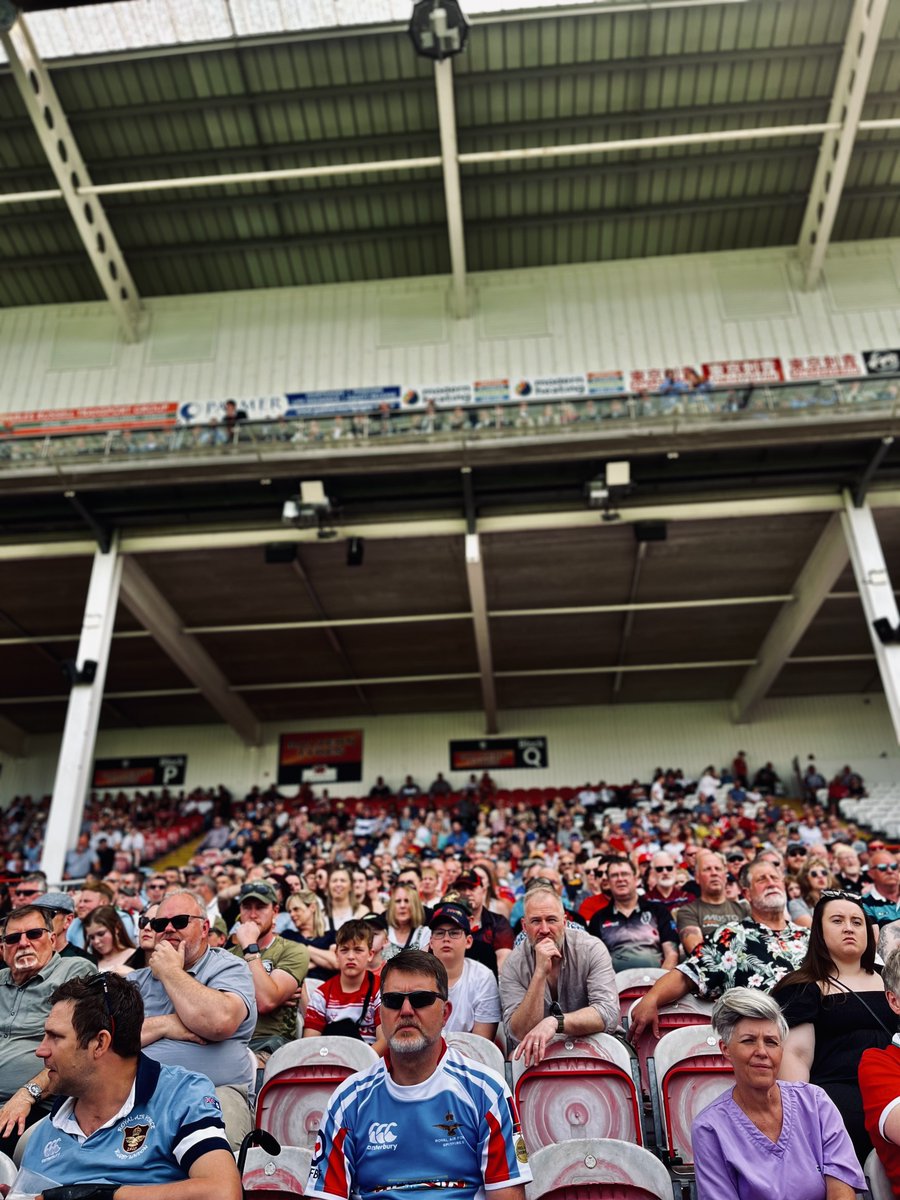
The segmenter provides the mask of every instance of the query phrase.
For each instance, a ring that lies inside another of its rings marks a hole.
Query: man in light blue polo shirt
[[[45,1065],[55,1099],[51,1115],[36,1126],[25,1152],[15,1190],[53,1195],[51,1188],[90,1183],[98,1200],[110,1200],[118,1187],[133,1186],[146,1191],[166,1184],[166,1195],[175,1200],[182,1183],[191,1200],[238,1200],[241,1185],[225,1133],[219,1104],[208,1079],[179,1067],[163,1067],[140,1054],[143,1007],[138,989],[119,976],[109,973],[70,980],[55,990],[37,1056]]]
[[[222,1107],[229,1140],[236,1151],[252,1124],[247,1094],[255,1081],[256,1064],[248,1049],[257,1021],[257,1004],[249,965],[227,951],[209,947],[209,925],[204,902],[192,892],[182,891],[165,896],[150,924],[157,938],[148,966],[127,976],[137,985],[143,999],[145,1014],[141,1040],[144,1053],[161,1064],[182,1066],[210,1077]]]

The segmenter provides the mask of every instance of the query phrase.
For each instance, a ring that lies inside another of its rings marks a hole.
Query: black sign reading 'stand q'
[[[875,350],[863,351],[863,357],[867,373],[873,375],[891,374],[900,372],[900,349],[886,349],[884,350]]]

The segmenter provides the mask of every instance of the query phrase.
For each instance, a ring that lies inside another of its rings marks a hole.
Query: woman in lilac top
[[[691,1131],[699,1200],[854,1200],[856,1190],[865,1191],[866,1184],[837,1108],[823,1091],[815,1085],[778,1081],[787,1026],[776,1001],[756,989],[732,988],[716,1003],[712,1016],[713,1029],[719,1035],[721,1052],[732,1064],[736,1083],[698,1116]]]

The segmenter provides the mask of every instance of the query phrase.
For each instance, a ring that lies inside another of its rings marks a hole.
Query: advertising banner
[[[93,406],[54,410],[41,410],[3,414],[0,418],[0,433],[6,436],[32,437],[65,434],[92,433],[145,426],[154,428],[175,425],[178,418],[178,406],[174,403]]]
[[[95,760],[91,787],[98,789],[183,786],[185,782],[187,755],[168,755],[166,756]]]
[[[811,381],[859,375],[864,373],[863,363],[859,355],[852,353],[836,353],[834,354],[790,357],[786,361],[786,379],[793,381]]]
[[[454,740],[449,743],[450,771],[475,771],[511,769],[542,769],[548,766],[547,737],[528,737],[524,738],[495,738],[472,740]]]
[[[776,383],[784,380],[784,374],[780,357],[753,359],[727,360],[703,364],[703,372],[712,387],[723,387],[754,384]]]
[[[357,782],[362,780],[363,733],[360,729],[351,731],[290,733],[284,734],[280,737],[277,780],[278,784],[298,784],[304,782]]]

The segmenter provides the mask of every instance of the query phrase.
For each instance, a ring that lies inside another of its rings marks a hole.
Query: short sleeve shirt
[[[809,930],[788,922],[783,930],[772,930],[747,917],[743,921],[725,924],[709,939],[699,944],[677,969],[687,977],[703,998],[714,1000],[730,988],[737,986],[753,987],[769,990],[787,973],[798,968],[806,954]]]
[[[21,1167],[59,1185],[93,1182],[120,1186],[168,1183],[187,1179],[193,1164],[212,1149],[230,1152],[221,1111],[209,1078],[176,1067],[162,1067],[142,1054],[139,1058],[136,1079],[127,1107],[86,1139],[73,1114],[74,1102],[67,1098],[57,1098],[52,1115],[38,1124],[26,1147]],[[24,1173],[20,1185],[28,1185]]]
[[[448,997],[452,1006],[452,1011],[444,1027],[447,1032],[471,1032],[475,1022],[499,1023],[501,1016],[499,991],[497,981],[492,972],[484,965],[471,959],[464,959],[462,976],[450,987]]]
[[[346,1019],[361,1021],[359,1029],[362,1040],[370,1044],[374,1043],[381,1023],[380,1010],[380,990],[378,982],[368,971],[357,990],[348,993],[342,990],[339,973],[333,976],[322,984],[310,997],[305,1016],[305,1029],[321,1034],[328,1023]],[[369,980],[372,984],[368,1002],[363,1010]]]
[[[257,1007],[254,988],[249,966],[230,952],[220,948],[209,948],[188,972],[200,983],[213,990],[235,994],[241,998],[246,1008],[246,1015],[232,1036],[222,1041],[199,1045],[186,1041],[164,1038],[144,1047],[147,1056],[165,1065],[181,1066],[208,1076],[216,1086],[225,1085],[249,1086],[255,1080],[248,1049],[257,1021]],[[149,967],[129,973],[127,978],[138,987],[144,1001],[145,1017],[172,1014],[174,1008],[162,982],[154,978]]]
[[[492,1189],[530,1183],[532,1176],[514,1102],[502,1076],[446,1047],[435,1071],[424,1083],[399,1087],[390,1076],[388,1060],[380,1061],[366,1072],[353,1075],[332,1094],[320,1128],[304,1195],[339,1200],[360,1196],[361,1200],[409,1200],[410,1196],[438,1193],[459,1200],[482,1200]]]
[[[293,977],[299,988],[305,979],[309,964],[309,953],[306,947],[276,935],[269,946],[261,951],[261,958],[266,971],[270,974],[275,970],[284,971]],[[259,1015],[254,1036],[259,1037],[282,1037],[290,1040],[296,1037],[297,1020],[295,1004],[285,1003],[272,1012]],[[236,946],[230,951],[243,961],[245,956],[242,948]]]
[[[640,897],[635,908],[627,917],[612,903],[594,913],[589,922],[589,932],[604,943],[609,951],[614,970],[618,971],[633,967],[658,967],[662,964],[664,943],[676,943],[677,939],[672,916],[668,908],[656,901]]]

